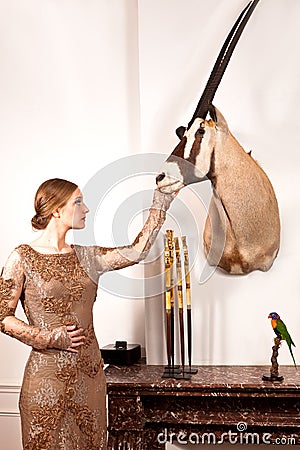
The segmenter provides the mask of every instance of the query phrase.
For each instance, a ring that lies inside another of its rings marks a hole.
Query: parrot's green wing
[[[286,326],[282,320],[281,319],[277,319],[276,330],[281,334],[282,338],[282,339],[286,340],[287,343],[290,347],[291,345],[295,346],[295,345],[288,331]]]
[[[296,365],[295,360],[292,351],[291,347],[292,345],[295,346],[295,345],[284,323],[281,319],[277,319],[276,329],[281,335],[283,340],[284,339],[286,341],[290,351],[295,367]]]

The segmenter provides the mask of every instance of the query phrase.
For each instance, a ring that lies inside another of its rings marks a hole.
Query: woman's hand
[[[70,325],[66,327],[67,329],[68,336],[69,336],[72,342],[72,344],[67,350],[71,352],[78,353],[78,351],[77,347],[84,345],[84,341],[87,337],[82,333],[84,332],[83,328],[79,328],[77,329],[75,325]]]

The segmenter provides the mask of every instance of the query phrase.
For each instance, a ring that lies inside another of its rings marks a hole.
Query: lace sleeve
[[[102,247],[95,247],[95,253],[97,269],[100,272],[106,272],[112,270],[120,269],[140,262],[145,259],[150,250],[153,243],[166,218],[166,212],[175,196],[172,194],[164,194],[157,190],[155,190],[152,206],[151,206],[148,217],[142,229],[132,244],[124,246],[112,248]]]
[[[22,291],[24,280],[24,274],[22,266],[20,257],[16,250],[10,256],[5,266],[2,270],[0,278],[0,321],[1,331],[4,331],[4,324],[3,322],[5,318],[10,316],[14,316],[15,310],[20,296]]]
[[[49,330],[44,329],[27,324],[14,316],[17,305],[23,289],[25,278],[21,255],[14,249],[2,271],[0,278],[0,331],[13,337],[28,345],[38,349],[54,348],[65,349],[69,348],[72,343],[65,326],[63,326]]]

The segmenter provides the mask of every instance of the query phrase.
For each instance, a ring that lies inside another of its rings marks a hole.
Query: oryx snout
[[[159,184],[165,177],[165,173],[163,172],[157,176],[156,179],[156,184],[159,185]]]
[[[178,161],[173,161],[174,157],[172,156],[162,165],[161,172],[157,175],[156,179],[156,183],[158,188],[161,192],[168,193],[172,193],[177,191],[181,189],[185,185],[181,171],[179,166]]]

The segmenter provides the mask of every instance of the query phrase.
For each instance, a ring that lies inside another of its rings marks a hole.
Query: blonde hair
[[[67,202],[73,193],[78,187],[77,185],[64,179],[54,178],[46,181],[41,184],[36,193],[34,202],[35,214],[31,220],[32,227],[37,230],[41,230],[45,229],[50,221],[53,214],[57,209],[63,207]]]

